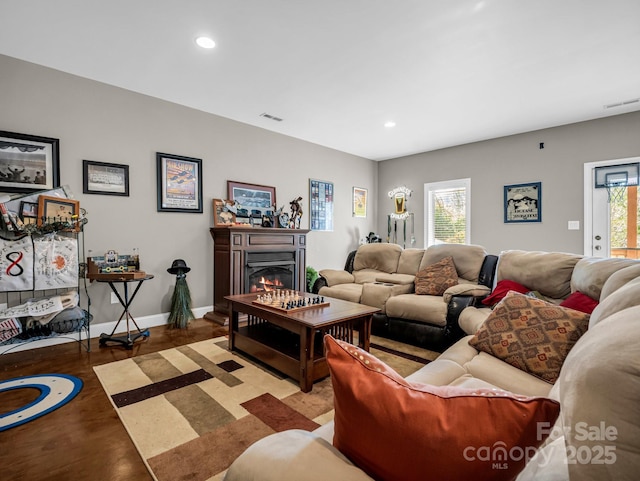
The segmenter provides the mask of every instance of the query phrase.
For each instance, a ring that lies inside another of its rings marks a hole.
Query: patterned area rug
[[[288,429],[312,430],[333,419],[333,393],[329,377],[316,383],[310,393],[302,393],[295,381],[227,350],[228,338],[221,337],[214,339],[94,367],[96,373],[127,431],[152,475],[158,481],[184,480],[203,481],[221,480],[230,463],[251,444],[272,433]],[[371,352],[405,376],[437,357],[438,353],[372,336]]]

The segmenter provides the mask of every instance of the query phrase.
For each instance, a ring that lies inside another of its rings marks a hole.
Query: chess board
[[[313,309],[329,306],[329,302],[325,300],[323,296],[307,296],[303,293],[293,293],[288,295],[281,295],[273,296],[269,295],[259,296],[256,300],[252,301],[253,304],[272,308],[282,312],[295,312],[304,310]]]

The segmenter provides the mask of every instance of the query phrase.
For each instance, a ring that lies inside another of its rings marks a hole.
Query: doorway
[[[611,257],[640,258],[639,235],[640,215],[638,199],[638,164],[640,157],[587,163],[584,166],[584,254],[588,256],[601,257]]]

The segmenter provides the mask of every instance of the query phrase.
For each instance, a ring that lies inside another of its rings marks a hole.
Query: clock
[[[289,220],[289,214],[287,213],[281,213],[278,217],[278,222],[280,227],[283,228],[288,228]]]

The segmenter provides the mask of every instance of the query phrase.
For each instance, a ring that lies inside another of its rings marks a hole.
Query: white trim
[[[445,181],[433,182],[424,184],[424,247],[425,249],[434,243],[434,239],[430,237],[429,227],[432,221],[430,215],[432,211],[430,191],[465,188],[466,192],[465,210],[466,230],[465,236],[467,244],[471,244],[471,178],[463,178]]]
[[[48,338],[16,344],[8,344],[0,346],[0,354],[5,352],[10,353],[68,343],[73,342],[78,339],[78,333],[74,332],[63,335],[66,337],[54,337]],[[140,328],[142,330],[167,324],[169,313],[162,313],[136,318],[136,322]],[[98,338],[102,333],[111,334],[112,330],[116,327],[117,321],[113,321],[103,323],[91,324],[90,334],[91,338]],[[208,312],[214,310],[212,305],[193,309],[191,310],[196,318],[201,318]],[[126,324],[123,320],[120,324],[118,334],[126,332]]]

